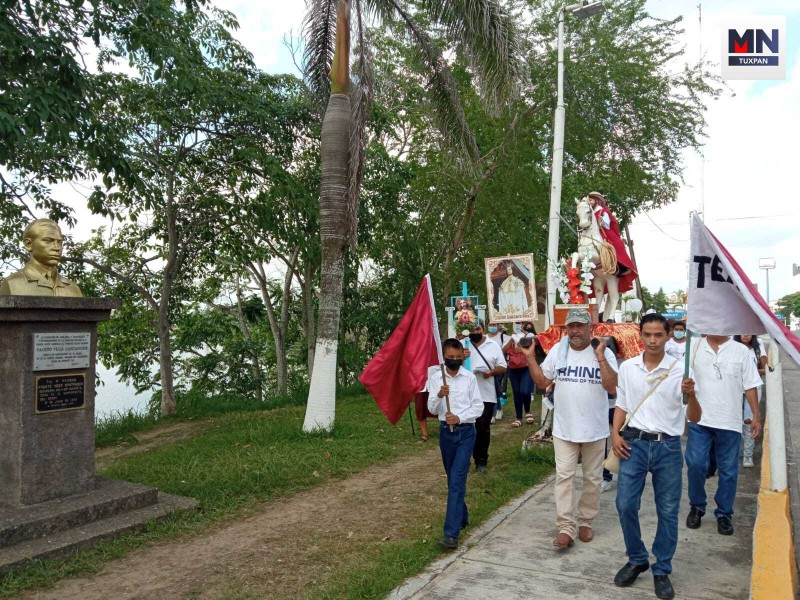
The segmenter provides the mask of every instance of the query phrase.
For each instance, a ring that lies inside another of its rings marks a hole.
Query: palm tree
[[[312,92],[328,100],[323,120],[321,146],[320,229],[322,250],[321,287],[316,348],[307,408],[303,427],[305,431],[332,429],[334,421],[338,335],[347,248],[356,242],[358,202],[363,172],[367,114],[372,91],[372,60],[366,23],[368,19],[399,19],[405,26],[408,38],[426,69],[428,95],[436,125],[464,170],[479,170],[479,151],[462,109],[457,88],[446,61],[419,18],[422,13],[430,25],[443,29],[468,60],[487,109],[497,109],[516,93],[521,73],[520,50],[511,17],[498,0],[421,0],[414,4],[419,13],[409,8],[407,0],[307,0],[308,7],[305,25],[305,74]],[[354,77],[350,77],[350,30],[354,25],[356,38]]]

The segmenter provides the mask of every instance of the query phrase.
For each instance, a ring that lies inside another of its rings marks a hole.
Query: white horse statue
[[[578,253],[583,261],[587,259],[596,265],[602,265],[591,270],[593,277],[592,281],[595,297],[599,303],[603,295],[607,293],[603,314],[604,319],[614,318],[615,313],[619,302],[618,279],[616,275],[616,256],[610,257],[609,250],[613,253],[613,248],[603,240],[598,223],[593,214],[594,213],[586,197],[576,201],[577,207]]]

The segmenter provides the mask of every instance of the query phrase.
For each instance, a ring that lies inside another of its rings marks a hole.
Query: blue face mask
[[[490,333],[496,333],[498,330],[499,329],[495,326],[490,326],[489,325],[488,330]]]
[[[682,330],[677,330],[679,331],[674,331],[673,336],[677,339],[682,339],[686,336],[686,332]]]

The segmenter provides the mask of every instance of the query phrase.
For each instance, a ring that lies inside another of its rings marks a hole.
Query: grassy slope
[[[209,526],[236,518],[263,501],[288,496],[331,479],[343,478],[370,465],[388,461],[404,454],[420,452],[423,447],[410,436],[406,419],[392,428],[368,396],[344,397],[338,402],[336,430],[330,435],[308,435],[301,432],[304,407],[294,406],[256,413],[236,413],[206,420],[196,437],[127,457],[113,463],[101,475],[152,485],[163,491],[192,497],[200,500],[200,510],[151,525],[142,533],[125,536],[64,561],[44,561],[0,578],[0,595],[9,596],[22,590],[51,585],[61,578],[96,572],[107,559],[118,557],[143,544],[207,530]],[[312,592],[315,597],[376,597],[393,587],[406,576],[417,572],[439,553],[434,544],[421,544],[414,540],[398,540],[351,569],[344,569],[322,589]],[[551,468],[548,456],[532,467],[519,456],[517,435],[511,444],[493,444],[493,475],[469,489],[473,525],[535,482]],[[443,512],[435,517],[443,521]]]

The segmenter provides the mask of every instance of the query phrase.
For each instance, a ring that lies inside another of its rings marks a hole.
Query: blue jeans
[[[682,477],[683,459],[680,438],[676,437],[660,442],[625,438],[631,447],[629,459],[620,460],[616,506],[619,516],[629,561],[635,565],[649,564],[649,554],[641,538],[639,511],[647,473],[651,473],[658,521],[652,552],[656,559],[653,569],[653,575],[669,575],[672,571],[671,560],[676,550],[678,538],[678,517],[682,488]]]
[[[468,511],[465,501],[466,483],[476,437],[476,431],[474,425],[467,425],[455,426],[452,434],[447,423],[442,422],[440,427],[439,442],[442,458],[448,481],[448,492],[444,531],[444,536],[458,537],[462,528],[468,524]]]
[[[733,506],[737,487],[739,467],[739,452],[741,440],[741,431],[735,431],[712,428],[689,422],[689,430],[686,453],[689,501],[691,506],[706,513],[707,497],[705,489],[706,475],[710,460],[709,456],[712,439],[715,443],[715,456],[719,478],[717,491],[714,498],[717,506],[714,514],[717,519],[723,516],[731,517],[734,513]]]
[[[516,418],[520,421],[523,417],[523,412],[530,413],[532,394],[534,389],[533,382],[528,367],[522,368],[509,368],[507,371],[512,387],[514,397],[515,411]]]

